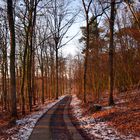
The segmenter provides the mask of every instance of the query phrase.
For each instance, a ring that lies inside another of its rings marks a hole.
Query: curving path
[[[48,111],[37,123],[29,139],[30,140],[84,140],[75,127],[72,123],[69,116],[69,111],[70,107],[69,107],[71,100],[71,96],[67,96],[64,98]]]

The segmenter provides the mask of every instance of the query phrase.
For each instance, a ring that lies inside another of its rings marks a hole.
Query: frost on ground
[[[94,116],[84,115],[83,115],[84,113],[81,107],[80,108],[81,100],[78,99],[76,95],[73,95],[71,105],[72,107],[72,111],[74,116],[78,121],[79,124],[82,129],[91,139],[100,140],[140,140],[139,138],[135,138],[131,135],[127,136],[122,135],[116,131],[116,130],[112,128],[106,123],[101,120],[97,122],[93,117]]]
[[[7,130],[6,132],[9,136],[10,134],[10,138],[7,139],[12,140],[28,140],[30,135],[31,135],[32,132],[35,125],[39,119],[39,118],[43,116],[44,112],[45,113],[58,102],[64,98],[66,96],[63,96],[58,99],[58,100],[48,104],[45,106],[42,105],[39,111],[35,112],[34,112],[30,115],[26,116],[26,117],[16,121],[17,125],[13,128]]]

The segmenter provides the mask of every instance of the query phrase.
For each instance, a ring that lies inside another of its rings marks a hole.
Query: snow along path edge
[[[64,96],[59,97],[59,99],[54,102],[49,103],[45,106],[43,106],[41,107],[41,111],[33,112],[32,114],[28,115],[25,117],[21,119],[16,121],[16,123],[17,125],[13,128],[8,129],[6,132],[6,133],[11,135],[9,139],[14,140],[28,140],[37,122],[42,118],[45,113],[46,113],[52,108],[60,101],[66,97],[68,95],[64,95]],[[16,131],[16,133],[12,134],[12,133]]]
[[[83,112],[83,111],[80,105],[81,104],[81,100],[76,97],[78,96],[74,95],[73,94],[72,99],[71,104],[70,104],[72,108],[73,115],[78,121],[78,123],[81,129],[89,136],[91,140],[121,140],[140,140],[139,138],[136,138],[131,135],[131,134],[127,136],[122,135],[113,128],[109,126],[108,125],[106,122],[96,122],[94,118],[92,116],[86,115],[84,117]]]

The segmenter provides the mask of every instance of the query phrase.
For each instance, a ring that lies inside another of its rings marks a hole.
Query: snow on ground
[[[22,120],[17,120],[16,123],[17,123],[16,127],[12,128],[7,130],[6,133],[11,135],[12,136],[8,139],[11,140],[28,140],[30,135],[31,135],[32,132],[35,125],[39,119],[40,118],[42,117],[44,113],[45,113],[58,102],[64,98],[66,96],[61,96],[59,99],[53,102],[48,104],[45,106],[42,105],[40,111],[34,112],[30,115],[26,116],[27,117],[20,119]],[[13,133],[14,131],[14,135]]]
[[[78,99],[76,95],[73,95],[71,104],[72,108],[72,110],[74,117],[76,117],[78,121],[81,128],[89,135],[91,139],[100,140],[140,140],[136,138],[135,139],[132,135],[126,136],[122,135],[119,133],[114,129],[108,126],[107,123],[101,121],[97,122],[96,122],[92,116],[86,115],[87,116],[82,115],[83,113],[83,111],[80,106],[81,102],[82,101]]]

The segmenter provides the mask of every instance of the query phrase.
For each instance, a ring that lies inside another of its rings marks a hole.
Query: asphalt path
[[[71,99],[71,96],[67,96],[65,97],[55,105],[48,111],[44,114],[42,118],[38,121],[29,139],[30,140],[84,140],[84,139],[80,134],[79,132],[73,124],[71,120],[69,112]]]

